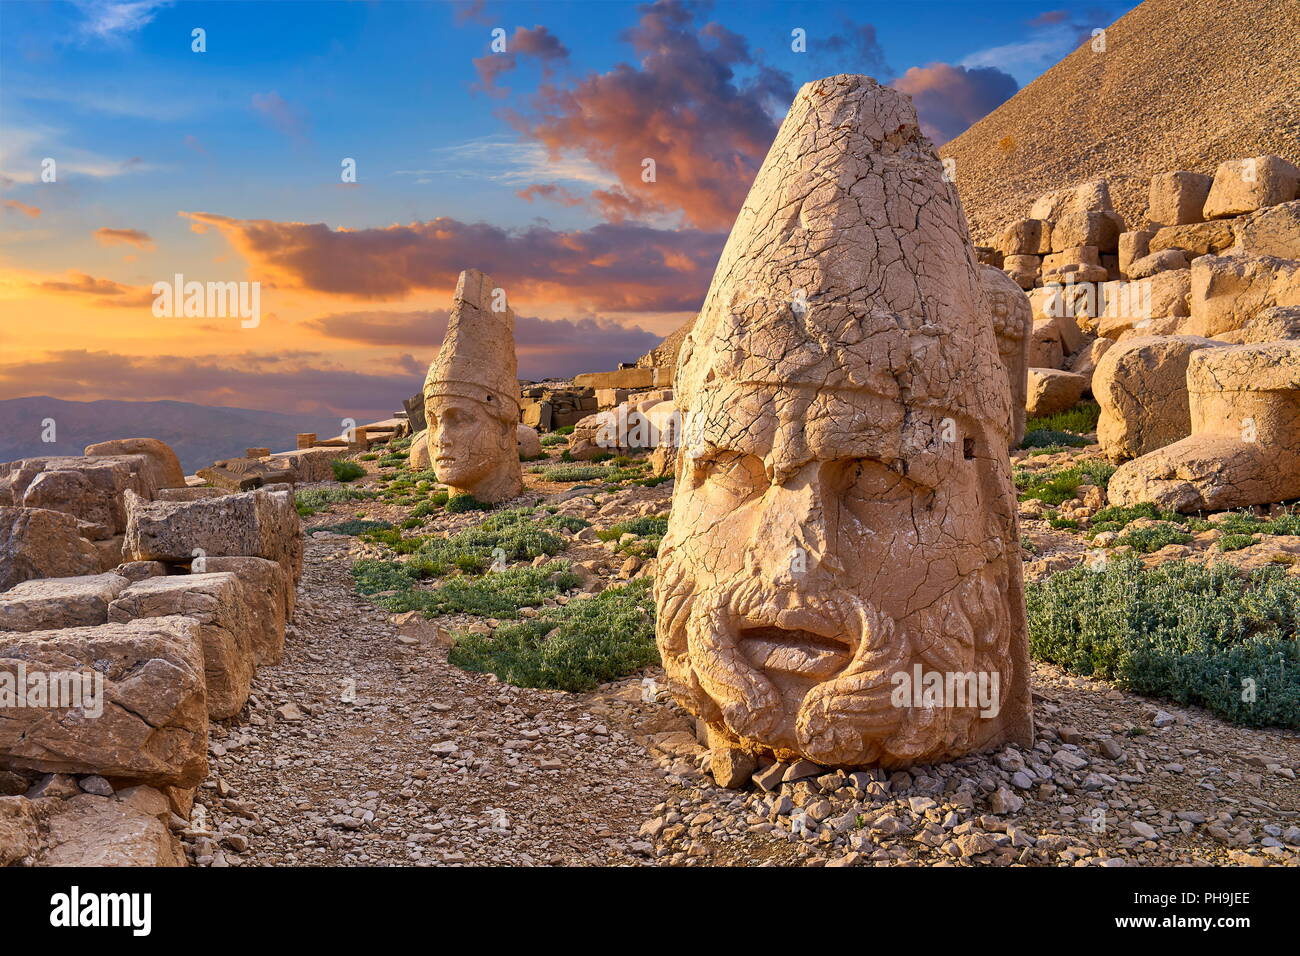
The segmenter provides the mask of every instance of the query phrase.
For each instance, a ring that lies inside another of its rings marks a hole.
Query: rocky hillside
[[[1086,43],[939,151],[957,161],[956,181],[976,243],[987,242],[1009,221],[1028,215],[1030,202],[1040,194],[1095,177],[1107,177],[1114,206],[1130,224],[1143,218],[1150,176],[1174,168],[1213,174],[1217,162],[1236,156],[1275,154],[1300,163],[1300,5],[1252,0],[1148,0],[1106,29],[1106,52],[1095,52]]]

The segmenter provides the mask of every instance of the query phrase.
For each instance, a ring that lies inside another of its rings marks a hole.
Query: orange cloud
[[[43,292],[96,297],[96,305],[119,307],[136,307],[152,305],[153,294],[150,289],[128,286],[109,279],[99,278],[70,269],[66,280],[42,280],[29,283],[30,287]]]
[[[529,304],[562,303],[591,312],[678,312],[698,309],[726,235],[692,230],[664,230],[632,224],[601,224],[586,230],[560,231],[539,227],[511,231],[484,223],[468,224],[446,217],[403,225],[358,229],[331,229],[327,225],[238,219],[205,212],[180,213],[194,223],[217,228],[248,263],[254,276],[273,286],[367,299],[400,299],[419,291],[450,292],[461,270],[473,266],[494,276],[516,301]]]
[[[618,179],[620,185],[595,198],[606,210],[620,217],[651,212],[680,212],[689,223],[706,230],[729,228],[775,135],[776,125],[765,106],[777,103],[783,111],[795,94],[788,75],[754,62],[744,38],[713,22],[695,30],[692,9],[673,0],[659,0],[642,8],[642,19],[626,34],[641,59],[638,65],[619,64],[607,72],[590,74],[569,87],[543,82],[528,112],[510,111],[505,115],[517,129],[548,147],[556,156],[575,150]],[[734,66],[754,66],[754,79],[745,85],[735,82]],[[646,158],[654,161],[654,181],[643,179]]]
[[[41,214],[41,209],[37,207],[24,204],[16,200],[9,199],[0,201],[0,207],[11,208],[31,218],[38,218]]]
[[[93,232],[97,241],[104,245],[124,244],[136,246],[140,248],[150,250],[154,248],[153,240],[147,232],[131,228],[122,229],[102,227]]]

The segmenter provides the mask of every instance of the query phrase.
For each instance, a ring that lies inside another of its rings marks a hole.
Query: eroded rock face
[[[675,694],[717,734],[741,747],[843,766],[937,760],[1011,740],[1030,742],[1025,625],[1015,499],[1009,475],[1010,394],[991,325],[981,313],[981,279],[958,200],[906,97],[865,77],[842,75],[804,85],[789,112],[729,237],[697,324],[682,345],[674,388],[684,421],[673,506],[656,583],[659,647]],[[974,706],[918,706],[906,685],[918,675],[982,674],[999,684],[997,713]]]
[[[513,338],[514,314],[506,302],[505,294],[488,275],[473,269],[460,273],[445,340],[428,373],[424,387],[428,450],[432,468],[454,493],[468,493],[485,502],[499,502],[517,496],[522,490],[522,472],[519,461],[516,428],[519,418],[517,367]]]
[[[1017,447],[1025,436],[1027,377],[1030,361],[1030,348],[1034,322],[1030,300],[1016,282],[999,269],[985,265],[979,271],[986,307],[993,326],[1000,360],[1006,375],[1010,392],[1012,419],[1009,426],[1011,447]]]
[[[0,631],[34,631],[103,624],[107,622],[109,604],[130,583],[126,577],[113,573],[95,575],[28,580],[0,594]]]
[[[124,552],[127,560],[189,563],[197,556],[254,556],[279,561],[296,582],[301,571],[303,548],[300,522],[291,492],[259,490],[191,501],[147,501],[127,492],[128,522]]]
[[[88,445],[83,451],[86,456],[110,456],[140,455],[147,459],[146,469],[149,474],[149,480],[155,489],[185,487],[185,474],[172,447],[157,439],[149,438],[125,438]]]
[[[0,766],[60,773],[95,774],[159,786],[195,787],[205,776],[208,722],[199,623],[186,617],[166,617],[103,625],[21,633],[0,632],[0,669],[15,686],[21,673],[30,688],[32,675],[68,674],[91,675],[92,683],[83,686],[79,705],[70,697],[58,701],[66,706],[6,706],[0,725]],[[102,675],[102,713],[96,714],[93,673]]]
[[[109,606],[109,621],[123,623],[142,618],[156,618],[182,615],[199,623],[203,651],[208,713],[212,719],[226,719],[237,715],[248,698],[254,669],[253,645],[266,643],[264,633],[274,622],[255,618],[239,578],[231,572],[152,577],[128,586]]]
[[[1189,357],[1187,379],[1191,417],[1191,436],[1120,466],[1108,484],[1108,496],[1112,504],[1130,505],[1145,501],[1176,511],[1223,510],[1300,498],[1300,340],[1202,349]]]
[[[1120,342],[1108,351],[1098,364],[1093,379],[1093,393],[1101,409],[1097,430],[1098,440],[1108,458],[1115,462],[1136,458],[1188,436],[1192,430],[1186,376],[1188,362],[1193,352],[1226,344],[1201,337],[1179,335],[1136,337]]]
[[[100,570],[101,560],[99,552],[93,543],[80,536],[77,519],[64,512],[22,507],[0,507],[0,593],[19,583],[34,578],[74,576],[92,574]]]

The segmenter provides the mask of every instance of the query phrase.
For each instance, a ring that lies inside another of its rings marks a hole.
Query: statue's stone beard
[[[906,765],[966,752],[994,731],[973,707],[897,707],[892,701],[895,675],[919,664],[926,670],[948,673],[998,670],[1010,640],[1004,576],[994,563],[969,576],[943,599],[898,621],[871,602],[828,581],[795,591],[777,589],[763,579],[743,573],[709,589],[697,589],[690,571],[671,553],[660,558],[658,638],[666,672],[684,706],[713,725],[722,725],[742,742],[784,757],[803,756],[827,765]]]

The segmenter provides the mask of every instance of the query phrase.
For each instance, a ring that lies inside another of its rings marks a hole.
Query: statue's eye
[[[885,501],[912,496],[924,490],[901,471],[874,459],[856,458],[838,462],[838,485],[844,495],[851,500],[869,501]]]

